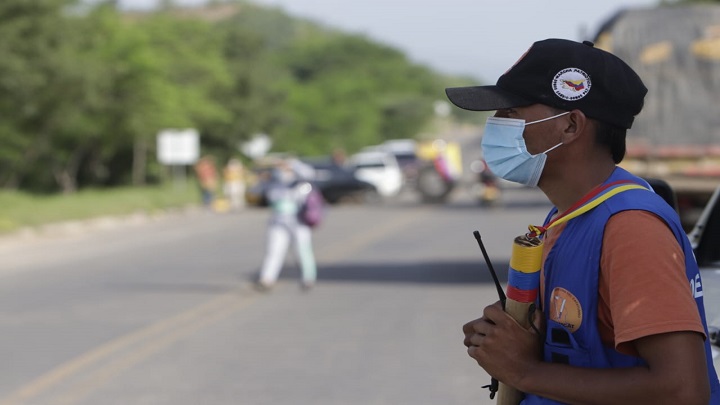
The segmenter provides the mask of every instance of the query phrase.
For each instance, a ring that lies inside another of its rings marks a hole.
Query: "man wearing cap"
[[[544,242],[536,323],[541,336],[532,328],[525,329],[504,312],[499,303],[486,307],[482,317],[462,326],[469,355],[494,378],[525,393],[523,404],[720,404],[720,389],[707,336],[701,279],[691,247],[675,211],[654,193],[646,182],[616,165],[624,158],[626,133],[641,110],[647,90],[638,75],[619,58],[586,42],[551,39],[536,42],[494,85],[445,89],[449,99],[461,109],[497,112],[487,122],[482,141],[484,158],[496,176],[541,189],[554,206],[539,231]],[[566,216],[572,218],[556,226],[553,222]],[[573,216],[585,204],[594,207]]]

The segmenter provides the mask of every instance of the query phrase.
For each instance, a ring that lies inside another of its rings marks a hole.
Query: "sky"
[[[424,0],[252,0],[256,3],[279,7],[291,15],[308,18],[332,28],[363,35],[403,51],[411,60],[447,74],[468,75],[484,83],[494,83],[535,41],[548,38],[563,38],[575,40],[590,39],[604,22],[621,9],[654,7],[660,0],[577,0],[573,2],[544,0]],[[149,9],[157,4],[159,0],[119,0],[120,6],[127,9]],[[194,6],[201,5],[205,0],[174,0],[177,5]]]

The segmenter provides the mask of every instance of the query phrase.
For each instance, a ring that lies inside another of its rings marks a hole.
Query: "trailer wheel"
[[[454,182],[445,179],[437,172],[433,166],[426,166],[420,170],[417,180],[417,189],[424,203],[444,203],[454,187]]]

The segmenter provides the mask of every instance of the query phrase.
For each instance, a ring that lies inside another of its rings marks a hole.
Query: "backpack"
[[[302,223],[312,228],[319,226],[324,216],[324,199],[318,190],[314,187],[312,187],[304,203],[301,207],[298,213],[299,218]]]

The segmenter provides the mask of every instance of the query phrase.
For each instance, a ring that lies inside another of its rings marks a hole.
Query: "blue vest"
[[[624,210],[644,210],[654,213],[664,220],[672,231],[684,251],[686,272],[690,286],[694,286],[695,300],[707,335],[707,329],[699,271],[691,246],[681,225],[676,212],[657,195],[642,189],[631,189],[611,197],[592,210],[569,221],[544,262],[545,280],[544,299],[541,305],[546,316],[547,326],[544,349],[544,361],[569,364],[573,366],[595,368],[621,368],[645,365],[644,361],[639,357],[624,355],[602,343],[598,329],[598,284],[602,241],[605,225],[611,216]],[[720,404],[720,386],[713,365],[710,343],[706,338],[705,349],[711,388],[711,404]],[[579,325],[552,321],[548,315],[550,310],[561,311],[575,310],[574,319],[581,318]],[[606,183],[621,180],[629,180],[650,188],[645,181],[617,167]],[[560,403],[533,395],[527,395],[522,405],[549,404]],[[661,297],[658,297],[658,306],[662,306]],[[548,215],[548,219],[555,213],[555,209]],[[562,302],[570,298],[572,302]],[[553,297],[553,291],[559,292]]]

